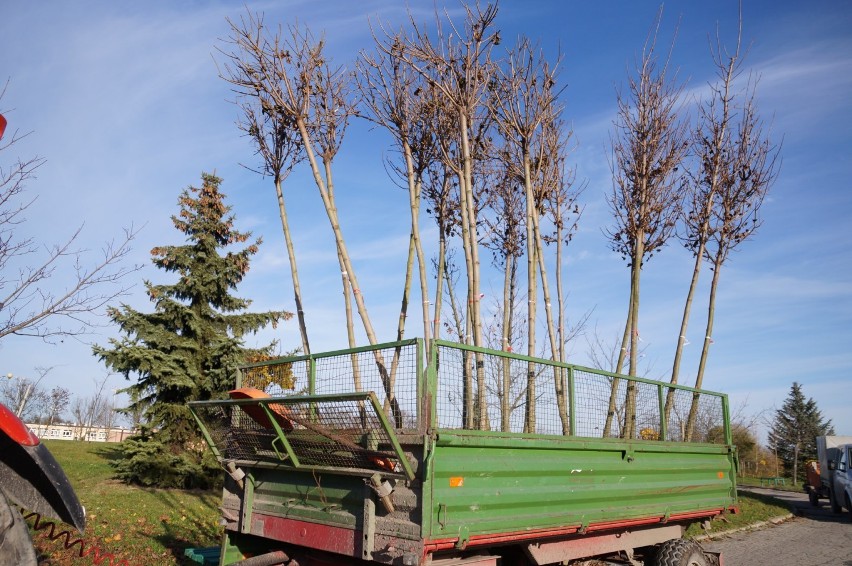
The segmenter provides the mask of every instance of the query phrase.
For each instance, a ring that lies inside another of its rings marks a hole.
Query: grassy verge
[[[790,510],[785,503],[768,496],[742,491],[738,491],[738,499],[740,512],[736,514],[725,514],[712,522],[712,528],[709,534],[716,534],[737,529],[768,520],[772,518],[788,514]],[[688,528],[684,536],[688,538],[706,534],[697,523]]]
[[[189,563],[183,557],[184,548],[191,546],[218,546],[221,529],[218,525],[220,492],[210,492],[152,489],[131,486],[112,479],[111,461],[118,457],[117,444],[47,440],[45,444],[63,467],[87,513],[87,524],[84,539],[103,553],[113,554],[116,558],[111,562],[117,565],[122,558],[132,565],[172,565]],[[92,557],[78,558],[77,546],[66,550],[61,540],[51,541],[43,534],[50,531],[46,530],[33,534],[35,546],[47,561],[40,563],[60,566],[94,564]],[[111,564],[107,558],[102,564]]]

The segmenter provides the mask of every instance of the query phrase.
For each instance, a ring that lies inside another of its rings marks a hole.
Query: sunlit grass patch
[[[119,457],[118,444],[69,441],[44,441],[65,471],[87,513],[87,525],[83,538],[102,552],[114,554],[117,560],[124,559],[130,564],[159,565],[184,564],[183,552],[186,547],[218,546],[221,532],[218,509],[221,497],[220,491],[191,491],[142,488],[125,484],[112,478],[113,472],[109,462]],[[92,564],[91,558],[78,558],[77,546],[66,550],[61,541],[50,541],[40,533],[34,533],[34,541],[39,552],[48,560],[45,564],[63,565]]]

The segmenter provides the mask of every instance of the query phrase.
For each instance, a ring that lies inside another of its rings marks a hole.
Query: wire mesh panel
[[[636,397],[635,410],[633,413],[633,438],[644,440],[661,440],[661,426],[659,398],[659,389],[657,384],[642,382],[635,382],[635,393]]]
[[[504,352],[471,347],[438,340],[434,342],[433,368],[423,372],[422,344],[416,340],[294,358],[273,360],[241,368],[241,385],[290,399],[308,395],[345,395],[371,391],[393,430],[425,430],[418,391],[435,391],[433,428],[479,430],[548,435],[569,435],[593,438],[621,438],[699,442],[724,442],[728,433],[725,421],[725,401],[723,395]],[[330,413],[316,413],[314,419],[336,419],[329,430],[357,430],[360,421],[362,434],[369,426],[363,400],[357,406],[325,407]],[[293,420],[294,432],[303,432],[297,443],[306,450],[305,457],[315,459],[327,441],[312,437],[310,427]],[[269,430],[254,430],[262,452],[281,447],[269,445]],[[430,385],[418,383],[424,374],[436,381]],[[295,400],[285,405],[299,405]]]
[[[418,422],[418,345],[415,341],[398,345],[351,353],[344,353],[317,356],[315,360],[316,383],[314,393],[321,394],[371,391],[375,393],[384,410],[385,414],[389,415],[395,428],[400,429],[416,429]]]
[[[437,426],[444,428],[489,430],[508,432],[529,432],[541,434],[561,434],[568,429],[566,396],[562,394],[562,403],[557,402],[556,383],[560,383],[561,391],[566,391],[567,369],[540,361],[525,360],[495,352],[482,352],[441,345],[437,351],[437,399],[436,404]],[[528,418],[528,397],[534,399],[535,419]],[[484,402],[484,412],[478,407]]]
[[[725,423],[723,409],[720,398],[701,394],[688,390],[665,388],[668,419],[668,432],[667,437],[672,440],[681,441],[725,443],[724,425]]]
[[[223,459],[258,461],[292,464],[297,467],[331,467],[341,469],[402,473],[404,467],[394,441],[379,417],[369,398],[324,398],[317,396],[309,396],[301,399],[297,397],[243,401],[222,401],[191,404],[192,409],[203,423],[213,443]]]
[[[373,391],[381,403],[386,414],[391,416],[394,427],[398,429],[416,429],[418,425],[418,377],[419,343],[413,340],[374,348],[325,353],[295,358],[281,358],[241,368],[241,378],[239,386],[258,389],[272,396],[283,396],[313,394],[333,394]]]
[[[442,428],[576,436],[596,438],[629,438],[637,440],[666,440],[700,442],[725,442],[724,395],[665,384],[546,360],[438,341],[436,357],[436,426]],[[660,409],[670,390],[671,409]]]
[[[575,414],[576,429],[573,433],[577,436],[600,438],[605,437],[621,437],[624,420],[624,410],[627,380],[577,369],[573,370],[574,380]]]

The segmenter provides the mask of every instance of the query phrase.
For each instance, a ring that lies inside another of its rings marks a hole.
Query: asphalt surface
[[[841,514],[832,513],[827,500],[820,500],[820,507],[812,507],[805,493],[790,492],[756,488],[749,490],[788,502],[794,517],[777,524],[770,524],[756,529],[738,532],[702,542],[702,546],[707,550],[722,552],[725,566],[852,566],[852,523],[846,510]]]

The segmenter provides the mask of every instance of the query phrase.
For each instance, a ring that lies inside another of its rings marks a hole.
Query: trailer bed
[[[230,564],[247,556],[281,548],[298,557],[300,565],[355,562],[415,565],[476,557],[496,564],[500,556],[518,556],[536,565],[648,546],[679,536],[684,525],[736,509],[736,457],[731,440],[726,396],[534,358],[440,342],[410,341],[298,358],[280,359],[241,368],[235,379],[236,387],[254,387],[270,394],[268,398],[196,402],[190,404],[210,446],[231,473],[226,478],[222,507],[226,533],[220,564]],[[523,405],[525,379],[532,374],[537,380],[534,412]],[[516,399],[507,411],[502,390]],[[483,395],[478,395],[477,382],[490,384]],[[629,411],[628,395],[633,395],[635,411]]]

